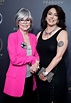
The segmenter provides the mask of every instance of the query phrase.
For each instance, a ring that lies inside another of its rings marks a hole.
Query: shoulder
[[[12,37],[12,39],[17,37],[17,32],[13,32],[8,35],[8,39],[11,39]]]
[[[37,36],[37,40],[38,39],[41,33],[41,32],[42,31],[38,32]]]
[[[63,39],[61,40],[68,39],[68,32],[65,30],[61,30],[61,31],[57,37],[57,40]]]
[[[58,36],[62,36],[60,37],[64,36],[68,36],[68,32],[65,30],[61,30],[61,31]]]
[[[31,33],[29,33],[29,35],[35,37],[36,35],[37,34]]]
[[[36,34],[32,33],[29,33],[30,37],[36,38]]]

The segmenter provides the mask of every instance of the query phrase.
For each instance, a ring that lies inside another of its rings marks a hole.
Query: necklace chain
[[[49,35],[47,34],[51,35],[53,31],[55,31],[57,27],[57,25],[51,32],[47,32],[45,29],[45,35]]]

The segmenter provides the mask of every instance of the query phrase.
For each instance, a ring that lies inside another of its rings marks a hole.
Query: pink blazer
[[[10,34],[8,38],[8,51],[10,59],[10,62],[8,70],[6,74],[6,76],[4,88],[3,92],[11,96],[18,97],[22,96],[24,92],[24,88],[26,75],[26,63],[30,63],[32,64],[37,60],[35,59],[39,59],[38,52],[37,54],[36,48],[37,40],[35,35],[31,33],[29,33],[30,45],[31,43],[32,51],[32,56],[27,56],[26,53],[26,49],[25,49],[21,47],[21,43],[24,42],[22,35],[19,29],[18,31]],[[36,89],[36,85],[35,76],[33,79],[33,88],[31,89],[35,90]]]

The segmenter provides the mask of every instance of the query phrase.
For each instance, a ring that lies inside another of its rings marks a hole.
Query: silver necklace
[[[55,31],[57,27],[57,25],[51,32],[47,32],[45,29],[45,37],[47,35],[51,35],[53,31]]]

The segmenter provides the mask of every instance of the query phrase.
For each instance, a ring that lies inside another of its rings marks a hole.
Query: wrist
[[[48,74],[48,72],[47,71],[43,71],[42,73],[44,77],[45,75],[45,78]]]
[[[36,63],[39,64],[39,60],[36,60]]]

